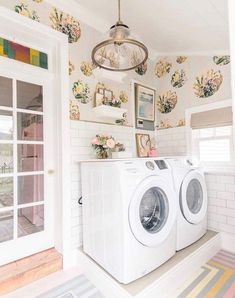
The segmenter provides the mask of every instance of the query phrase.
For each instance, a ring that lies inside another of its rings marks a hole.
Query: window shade
[[[198,113],[195,113],[191,115],[191,128],[193,129],[197,129],[215,127],[229,126],[232,125],[233,119],[232,107],[226,107],[224,108],[216,109]]]

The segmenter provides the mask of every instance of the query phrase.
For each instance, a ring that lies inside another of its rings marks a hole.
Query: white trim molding
[[[71,246],[71,214],[70,175],[71,171],[70,166],[70,129],[69,106],[69,84],[68,63],[69,59],[68,54],[68,45],[67,36],[48,27],[16,13],[4,7],[0,7],[0,26],[5,38],[9,39],[29,47],[37,49],[48,54],[49,60],[49,67],[48,71],[44,70],[39,70],[41,76],[45,76],[45,71],[50,76],[53,87],[54,111],[56,120],[54,124],[55,129],[54,133],[56,141],[56,167],[55,172],[57,192],[56,205],[54,209],[55,215],[55,248],[64,255],[64,268],[68,267],[68,259],[70,258]],[[0,67],[4,68],[5,63],[3,57],[0,60]],[[24,65],[28,70],[28,76],[30,73],[31,65]],[[15,62],[16,67],[20,68],[22,62]]]

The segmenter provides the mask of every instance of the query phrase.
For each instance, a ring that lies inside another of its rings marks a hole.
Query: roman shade
[[[229,107],[227,107],[211,110],[206,111],[192,114],[191,117],[191,128],[194,129],[198,129],[216,127],[228,126],[232,125],[233,121],[233,117],[232,108],[230,105]]]

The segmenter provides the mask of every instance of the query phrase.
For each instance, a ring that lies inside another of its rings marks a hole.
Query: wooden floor
[[[8,264],[0,267],[0,295],[8,293],[14,290],[30,283],[46,276],[57,271],[62,270],[62,256],[53,248],[47,250],[28,257],[22,259]]]

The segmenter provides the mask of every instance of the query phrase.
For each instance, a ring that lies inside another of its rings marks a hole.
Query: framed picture
[[[155,90],[144,86],[142,85],[136,84],[136,95],[135,93],[136,101],[136,111],[137,113],[136,118],[139,119],[155,122]]]
[[[136,141],[137,153],[138,157],[148,157],[151,149],[151,144],[150,135],[148,134],[136,134]]]
[[[113,98],[113,92],[110,90],[104,89],[104,97],[109,101],[111,101]]]

